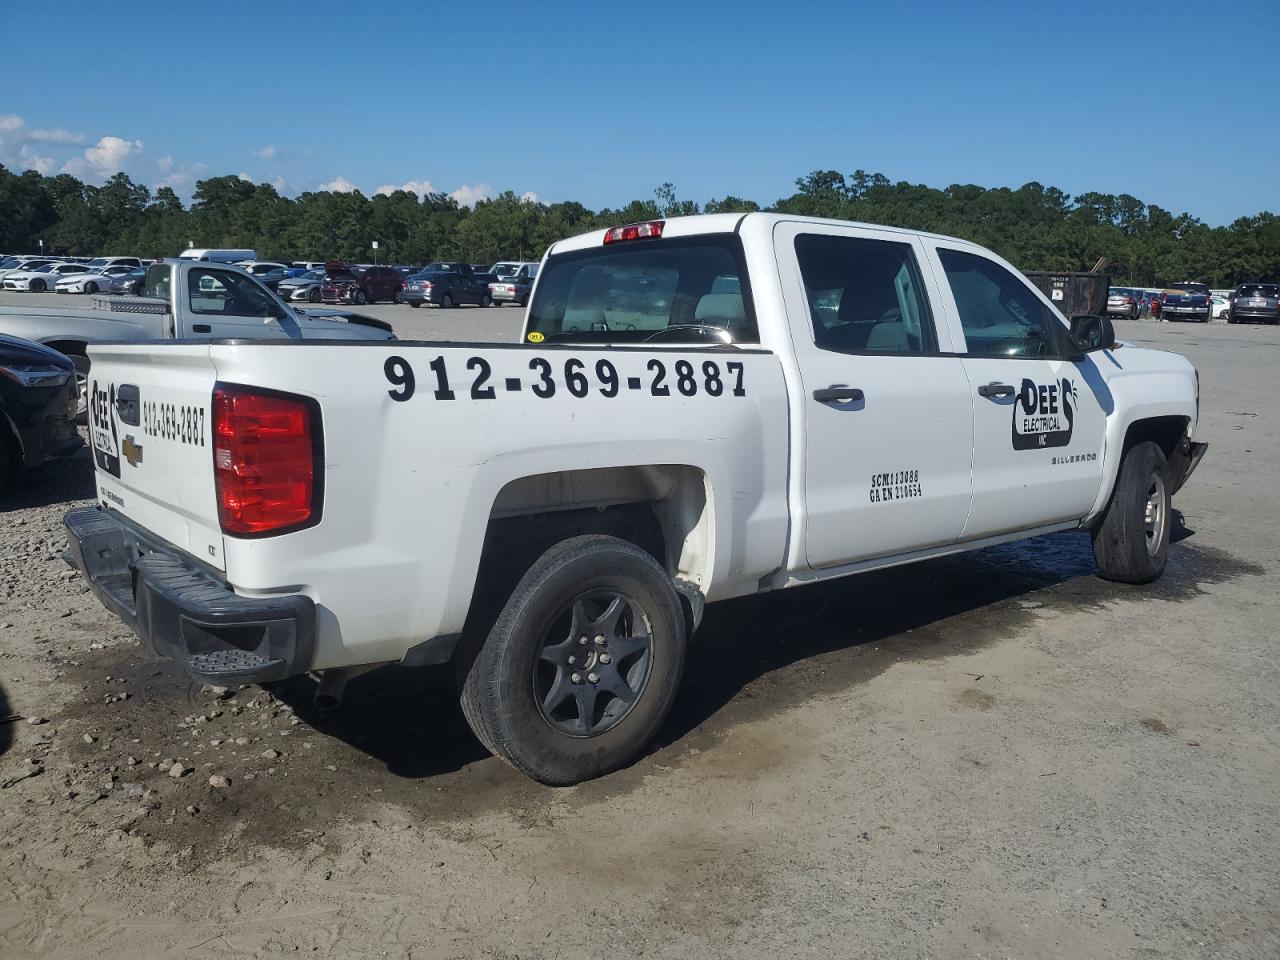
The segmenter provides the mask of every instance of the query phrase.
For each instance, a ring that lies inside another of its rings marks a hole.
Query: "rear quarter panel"
[[[324,513],[317,527],[258,541],[225,538],[228,578],[240,593],[305,592],[316,601],[320,616],[316,668],[400,658],[417,641],[460,630],[469,607],[489,514],[500,490],[515,479],[558,471],[655,464],[689,465],[704,470],[714,537],[704,589],[711,600],[754,591],[759,578],[780,565],[786,542],[787,399],[777,358],[767,353],[638,349],[542,348],[520,345],[391,344],[214,345],[210,350],[220,381],[269,387],[316,398],[322,409],[325,453]],[[674,369],[683,360],[695,370],[693,394],[683,396]],[[613,365],[620,379],[616,397],[596,370],[603,361]],[[565,366],[572,364],[587,380],[581,397],[570,391]],[[654,395],[655,362],[666,369],[666,395]],[[721,387],[718,396],[708,390],[706,363],[715,363]],[[741,393],[736,395],[729,362],[742,364]]]

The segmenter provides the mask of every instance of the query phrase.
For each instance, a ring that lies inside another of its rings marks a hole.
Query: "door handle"
[[[864,400],[864,392],[860,389],[837,385],[823,389],[814,389],[813,394],[814,400],[822,403],[839,402],[856,402]]]
[[[193,333],[206,333],[211,332],[211,325],[207,324],[197,323],[192,326]]]
[[[1010,397],[1014,396],[1016,392],[1014,387],[1010,385],[996,382],[992,382],[978,387],[978,392],[980,396],[991,398],[996,397]]]

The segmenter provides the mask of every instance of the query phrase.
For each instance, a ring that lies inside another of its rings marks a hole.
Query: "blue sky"
[[[65,2],[28,44],[15,42],[8,17],[0,62],[0,163],[101,179],[117,168],[152,186],[169,182],[185,197],[199,177],[230,173],[275,183],[288,195],[336,184],[365,191],[407,184],[472,198],[508,188],[549,201],[576,199],[595,209],[647,197],[664,180],[698,202],[730,193],[768,203],[792,192],[794,179],[814,169],[865,170],[940,187],[956,182],[1015,187],[1033,179],[1069,192],[1123,192],[1218,225],[1280,204],[1280,3],[963,3],[715,2],[438,4],[221,1],[217,4]]]

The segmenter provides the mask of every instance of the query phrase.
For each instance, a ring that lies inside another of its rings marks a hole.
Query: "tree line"
[[[14,173],[0,166],[0,252],[43,252],[69,255],[130,254],[156,258],[175,255],[186,246],[255,249],[263,259],[372,261],[377,240],[379,261],[419,265],[435,259],[487,263],[503,258],[538,259],[551,242],[596,228],[668,216],[765,210],[898,226],[965,238],[992,249],[1024,271],[1082,271],[1105,256],[1113,282],[1145,287],[1192,279],[1223,288],[1247,281],[1280,281],[1280,218],[1267,211],[1215,228],[1186,213],[1176,214],[1127,194],[1086,193],[1074,196],[1032,181],[1016,189],[955,185],[942,189],[891,180],[879,173],[815,171],[795,181],[796,191],[766,207],[732,195],[700,204],[679,198],[670,182],[657,187],[651,199],[637,200],[619,209],[591,210],[574,201],[545,204],[506,192],[466,208],[446,194],[307,192],[295,198],[281,196],[273,186],[224,175],[199,181],[187,206],[169,186],[151,190],[119,172],[99,187],[65,174]]]

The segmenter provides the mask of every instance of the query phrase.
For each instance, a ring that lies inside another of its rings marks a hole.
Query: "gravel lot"
[[[0,957],[254,957],[293,953],[324,957],[1108,957],[1280,957],[1280,704],[1274,626],[1280,616],[1279,405],[1280,331],[1270,328],[1123,323],[1123,338],[1185,353],[1201,368],[1207,459],[1175,503],[1183,519],[1166,578],[1150,589],[1110,585],[1094,578],[1087,536],[1072,534],[712,607],[694,646],[684,690],[656,750],[632,768],[594,783],[556,791],[528,782],[483,752],[467,729],[441,675],[388,669],[353,681],[341,713],[322,718],[310,707],[310,681],[218,693],[194,687],[169,665],[143,661],[134,639],[85,592],[62,562],[61,514],[93,494],[88,455],[40,471],[0,500],[0,718],[0,810]],[[520,310],[371,308],[406,336],[466,339],[513,337]]]

